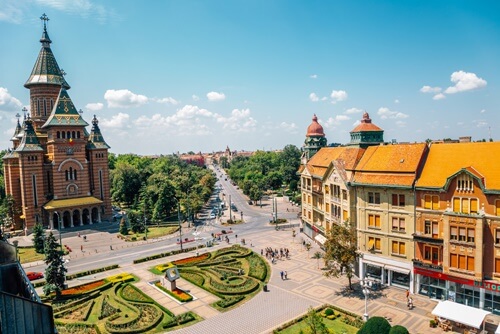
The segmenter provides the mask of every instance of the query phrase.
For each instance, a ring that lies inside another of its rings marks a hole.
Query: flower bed
[[[195,263],[204,261],[209,258],[210,254],[208,253],[206,253],[198,256],[190,257],[178,260],[172,262],[173,264],[178,266],[187,265],[192,265]]]
[[[97,281],[81,285],[66,289],[61,292],[61,294],[65,296],[70,295],[84,294],[85,293],[101,288],[108,283],[104,280],[99,280]]]
[[[154,283],[156,287],[160,289],[162,291],[173,297],[177,300],[181,302],[187,302],[193,300],[193,296],[179,289],[175,289],[174,291],[171,291],[167,289],[158,281],[159,282]]]
[[[126,284],[120,291],[120,296],[126,300],[131,301],[142,302],[147,303],[151,303],[153,302],[151,298],[143,293],[142,291],[138,290],[135,286],[128,284]]]
[[[123,273],[108,277],[105,280],[108,282],[114,283],[123,282],[123,283],[135,280],[136,279],[135,276],[132,275],[128,273]]]

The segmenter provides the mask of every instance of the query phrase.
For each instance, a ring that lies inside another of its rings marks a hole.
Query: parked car
[[[26,275],[30,281],[31,281],[43,278],[44,277],[43,273],[39,272],[27,272]]]
[[[211,213],[210,215],[210,219],[215,219],[216,218],[216,214],[215,213]]]

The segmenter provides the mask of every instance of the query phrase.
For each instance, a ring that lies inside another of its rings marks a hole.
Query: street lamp
[[[53,213],[57,215],[58,225],[59,236],[60,248],[62,254],[63,252],[62,242],[61,229],[61,221],[59,213],[57,211],[53,211],[55,212]]]
[[[173,197],[174,199],[177,203],[177,212],[178,220],[179,232],[180,248],[181,252],[183,252],[183,248],[182,233],[182,229],[180,217],[180,205],[179,200],[175,197]]]
[[[372,287],[372,282],[373,281],[366,278],[362,280],[361,279],[360,284],[362,288],[362,291],[365,297],[365,311],[363,315],[364,322],[365,320],[366,322],[369,318],[367,307],[368,298],[370,294],[370,291]]]

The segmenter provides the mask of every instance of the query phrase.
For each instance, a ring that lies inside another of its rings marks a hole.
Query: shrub
[[[390,330],[391,330],[391,326],[387,320],[385,318],[381,317],[372,317],[365,323],[357,333],[358,334],[371,334],[375,333],[380,334],[389,334]]]
[[[334,315],[334,311],[330,308],[326,308],[328,309],[325,309],[324,313],[327,317],[328,316]]]
[[[395,325],[390,329],[389,334],[409,334],[409,332],[406,327],[399,325]]]

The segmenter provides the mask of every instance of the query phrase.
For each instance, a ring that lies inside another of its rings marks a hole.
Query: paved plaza
[[[245,237],[247,246],[259,253],[267,247],[290,249],[290,259],[278,260],[275,264],[271,264],[272,274],[268,286],[268,292],[262,292],[244,304],[223,314],[209,306],[218,298],[182,279],[178,279],[177,286],[191,291],[197,300],[184,304],[180,304],[147,283],[159,277],[146,270],[154,265],[196,254],[182,254],[134,265],[131,263],[114,270],[94,275],[90,278],[97,279],[122,272],[131,272],[142,280],[136,285],[142,290],[177,315],[192,310],[205,320],[191,326],[172,332],[177,333],[231,334],[238,333],[252,334],[271,333],[274,328],[307,312],[308,308],[328,303],[361,315],[365,309],[365,299],[360,290],[358,280],[353,278],[354,292],[347,290],[348,283],[345,277],[332,279],[324,277],[316,259],[310,258],[320,248],[311,241],[312,247],[308,252],[302,244],[302,239],[309,240],[300,233],[293,239],[290,227],[278,231],[271,229],[265,233],[252,234],[251,232],[239,233],[237,225],[233,229],[238,235],[238,241]],[[442,333],[442,328],[429,328],[429,320],[433,318],[431,312],[438,302],[419,295],[413,295],[415,309],[407,310],[405,290],[394,287],[386,287],[372,293],[368,301],[368,315],[386,317],[392,325],[403,325],[412,333]],[[85,244],[88,253],[79,251],[82,238],[77,236],[65,238],[64,243],[76,249],[70,257],[89,256],[93,252],[111,252],[123,247],[131,247],[131,243],[126,243],[111,233],[99,232],[91,234]],[[491,315],[487,319],[486,329],[493,334],[499,321],[500,317]],[[280,210],[289,209],[290,215],[298,211],[297,207],[293,208],[286,202],[280,204]],[[201,249],[200,253],[211,251],[229,245],[224,242],[214,247]],[[282,281],[279,271],[287,271],[288,279]],[[69,281],[70,285],[82,284],[83,279]],[[148,240],[151,244],[165,239]],[[230,245],[237,241],[232,236]],[[185,233],[189,233],[186,225]]]

